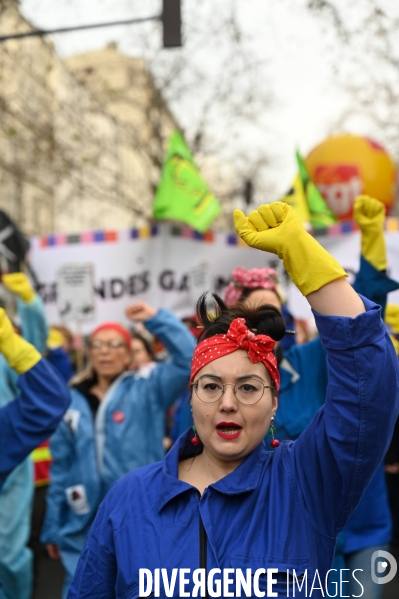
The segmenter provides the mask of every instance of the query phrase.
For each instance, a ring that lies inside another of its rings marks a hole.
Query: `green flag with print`
[[[207,230],[220,211],[220,206],[219,202],[209,189],[203,179],[183,138],[179,132],[175,131],[169,139],[168,149],[163,168],[160,182],[156,191],[153,210],[154,218],[158,220],[172,219],[183,222],[202,233]]]

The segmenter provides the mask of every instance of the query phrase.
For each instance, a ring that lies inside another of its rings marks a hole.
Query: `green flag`
[[[155,195],[154,206],[154,218],[158,220],[172,219],[184,222],[203,234],[208,229],[220,210],[220,205],[215,196],[211,193],[203,179],[183,138],[176,130],[169,139],[168,149],[163,168],[160,182]]]
[[[318,189],[310,177],[303,159],[298,150],[296,152],[296,156],[300,178],[301,178],[310,214],[310,220],[312,228],[323,227],[327,227],[337,222],[337,219],[331,210],[330,210]]]
[[[301,178],[299,174],[297,174],[293,182],[292,186],[284,196],[279,200],[292,206],[294,211],[303,224],[308,227],[310,226],[310,214]]]

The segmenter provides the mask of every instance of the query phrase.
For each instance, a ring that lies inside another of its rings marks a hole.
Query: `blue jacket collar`
[[[185,492],[192,491],[194,487],[178,479],[178,465],[179,459],[193,457],[198,454],[198,446],[193,446],[190,442],[193,435],[192,428],[181,435],[165,457],[162,464],[162,479],[157,501],[158,512],[172,499]],[[211,487],[221,493],[232,495],[252,491],[257,487],[263,469],[266,462],[270,463],[272,452],[268,452],[262,442],[233,472],[211,485]]]

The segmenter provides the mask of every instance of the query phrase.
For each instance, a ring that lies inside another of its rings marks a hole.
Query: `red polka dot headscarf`
[[[256,335],[248,329],[243,318],[237,318],[232,321],[227,334],[219,334],[201,341],[197,346],[194,352],[191,368],[190,382],[193,382],[196,375],[205,365],[219,358],[234,352],[240,349],[246,350],[252,363],[262,362],[272,378],[272,380],[277,392],[279,390],[280,382],[280,377],[277,364],[277,360],[272,351],[275,345],[275,341],[268,336],[262,334]]]
[[[231,277],[231,281],[228,285],[225,291],[224,300],[229,306],[233,305],[239,300],[246,289],[268,289],[275,292],[280,298],[280,292],[278,282],[278,273],[272,268],[268,267],[262,268],[247,269],[240,267],[238,267],[233,270]]]

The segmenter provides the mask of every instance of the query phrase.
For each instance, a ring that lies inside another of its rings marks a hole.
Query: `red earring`
[[[276,448],[280,445],[280,441],[274,438],[275,431],[274,420],[274,416],[272,416],[270,425],[269,436],[273,437],[272,438],[271,442],[270,440],[270,445],[272,448]]]
[[[195,446],[199,445],[201,441],[200,440],[197,434],[195,425],[193,425],[192,428],[194,432],[194,437],[190,440],[191,444]]]

